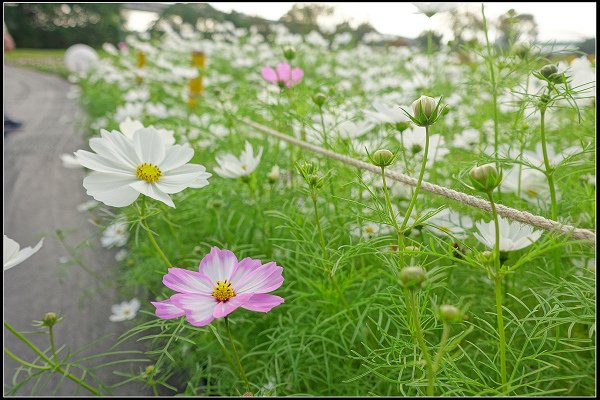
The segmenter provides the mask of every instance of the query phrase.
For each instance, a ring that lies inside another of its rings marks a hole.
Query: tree
[[[534,42],[537,38],[538,32],[537,24],[532,14],[518,14],[514,9],[510,9],[498,18],[497,27],[499,34],[497,42],[501,47],[506,48],[511,46],[518,41]]]
[[[62,4],[42,3],[19,3],[5,6],[5,12],[4,21],[19,47],[30,48],[65,48],[77,43],[83,43],[97,48],[106,42],[115,43],[123,39],[123,30],[124,20],[120,12],[121,4],[99,4],[77,3]]]
[[[333,15],[335,9],[330,6],[319,4],[294,4],[294,6],[279,19],[279,21],[285,23],[293,34],[294,33],[307,34],[313,30],[319,30],[318,19],[323,16],[329,16]]]

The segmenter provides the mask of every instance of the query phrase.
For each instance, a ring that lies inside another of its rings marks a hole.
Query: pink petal
[[[273,83],[277,83],[278,78],[277,75],[276,71],[271,67],[263,67],[261,70],[261,74],[263,78],[264,79],[269,82]]]
[[[278,296],[273,295],[269,294],[255,294],[241,307],[251,311],[262,312],[267,312],[284,302],[284,299]]]
[[[302,69],[297,67],[298,68],[294,68],[291,72],[291,80],[296,83],[300,81],[302,79],[303,75],[303,71]]]
[[[218,281],[224,282],[230,279],[237,263],[237,258],[230,250],[222,250],[216,247],[212,247],[211,252],[201,260],[199,267],[199,271],[210,279],[210,280],[214,285]]]
[[[254,295],[250,294],[242,294],[234,297],[225,302],[219,302],[214,309],[213,314],[213,318],[221,318],[226,316],[241,306],[243,307],[250,299]]]
[[[287,83],[291,78],[291,66],[287,63],[281,63],[276,66],[276,69],[279,81],[283,81]]]
[[[159,318],[164,319],[171,319],[179,317],[185,315],[185,311],[178,307],[173,304],[170,299],[158,302],[152,302],[150,303],[156,307],[155,315]]]
[[[252,259],[248,257],[238,262],[237,266],[234,271],[231,277],[230,281],[234,290],[236,291],[245,284],[248,280],[256,271],[262,264],[260,260]]]
[[[173,290],[183,293],[199,293],[209,295],[214,291],[214,285],[203,273],[177,268],[169,268],[167,273],[163,278],[164,285]]]
[[[278,266],[273,262],[265,264],[255,270],[251,275],[245,276],[244,281],[240,281],[237,285],[232,285],[237,294],[248,293],[266,293],[274,290],[280,287],[283,282],[282,272],[283,268]]]
[[[209,324],[214,320],[213,313],[218,301],[213,297],[207,295],[186,293],[184,294],[175,294],[170,299],[173,304],[185,311],[186,318],[193,326],[204,326]]]

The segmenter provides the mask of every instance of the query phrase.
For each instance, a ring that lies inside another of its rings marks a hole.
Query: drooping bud
[[[424,269],[419,266],[409,266],[404,268],[400,272],[400,281],[403,286],[410,289],[415,288],[421,287],[426,278],[426,274]]]
[[[327,97],[324,93],[320,92],[317,93],[312,96],[313,103],[314,102],[317,106],[321,107],[323,106],[327,99]]]
[[[295,58],[296,52],[296,51],[295,47],[291,46],[285,46],[283,50],[284,58],[285,56],[286,60],[291,61]]]
[[[464,313],[459,309],[452,305],[444,304],[439,307],[439,316],[441,320],[445,323],[451,323],[449,324],[459,323],[463,321]]]
[[[371,157],[371,162],[375,165],[381,167],[385,167],[390,165],[394,162],[395,158],[394,154],[390,151],[386,149],[380,149],[375,152]]]
[[[481,166],[476,166],[471,169],[469,173],[470,179],[473,186],[476,190],[483,192],[488,193],[492,191],[499,186],[502,180],[502,173],[498,171],[493,163],[489,163]]]

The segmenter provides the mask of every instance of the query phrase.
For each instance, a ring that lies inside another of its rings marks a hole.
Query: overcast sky
[[[542,41],[555,40],[579,40],[590,37],[595,37],[596,27],[596,2],[564,2],[560,3],[512,2],[485,3],[487,17],[494,18],[513,8],[519,13],[528,13],[533,14],[538,25],[539,33],[538,39]],[[417,8],[410,3],[347,3],[323,2],[335,7],[340,17],[340,21],[345,18],[357,23],[368,21],[381,33],[411,37],[415,37],[430,27],[430,22],[435,32],[448,33],[448,21],[444,14],[435,15],[430,21],[425,15],[416,14]],[[255,15],[274,20],[278,19],[293,6],[294,2],[265,3],[209,2],[213,7],[226,12],[233,10],[251,15]],[[467,7],[475,11],[480,12],[481,3],[460,3],[462,7]]]

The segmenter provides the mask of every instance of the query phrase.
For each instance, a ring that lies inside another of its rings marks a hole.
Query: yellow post
[[[139,50],[136,53],[136,65],[138,69],[143,69],[146,63],[146,58],[145,53]],[[141,83],[143,79],[140,75],[136,76],[137,83]]]
[[[202,77],[205,65],[205,56],[203,52],[197,51],[192,51],[192,65],[199,69],[199,75],[195,78],[190,79],[189,84],[189,93],[188,106],[191,108],[197,105],[197,97],[201,95],[204,89],[203,84],[203,77]]]

